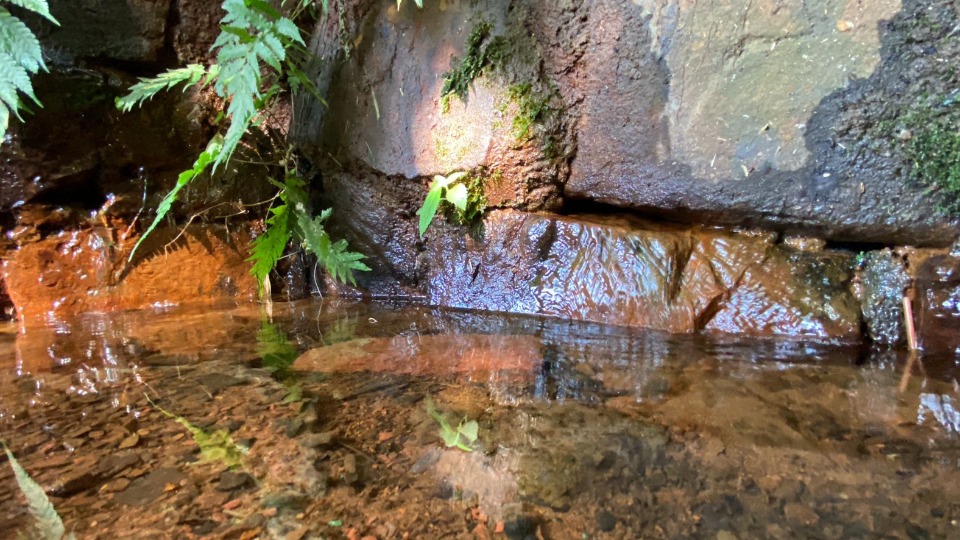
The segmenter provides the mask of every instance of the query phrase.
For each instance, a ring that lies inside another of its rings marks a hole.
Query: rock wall
[[[953,241],[959,229],[945,215],[928,211],[939,199],[908,180],[909,161],[902,150],[902,115],[918,98],[932,92],[947,94],[956,87],[957,75],[947,67],[960,60],[960,40],[949,32],[959,21],[955,3],[888,0],[794,0],[777,3],[596,0],[585,2],[502,0],[493,2],[441,1],[417,10],[412,3],[399,9],[387,2],[365,2],[360,21],[336,35],[342,53],[324,82],[329,82],[329,114],[310,109],[301,119],[300,146],[329,170],[367,168],[386,177],[421,178],[479,167],[501,174],[509,187],[494,196],[496,206],[540,209],[575,204],[604,204],[681,221],[757,227],[842,241],[944,246]],[[482,42],[491,55],[465,100],[451,99],[446,113],[440,95],[445,75],[470,56],[467,43],[485,21],[494,28]],[[535,138],[517,138],[511,128],[531,96],[518,97],[516,87],[527,83],[546,113],[536,118]],[[328,29],[313,45],[329,57],[331,33]]]

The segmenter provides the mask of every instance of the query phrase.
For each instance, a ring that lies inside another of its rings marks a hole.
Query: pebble
[[[599,510],[596,515],[596,521],[600,530],[604,532],[610,532],[616,527],[617,521],[616,516],[605,510]]]
[[[819,520],[819,515],[806,505],[794,503],[788,503],[784,508],[784,513],[788,521],[797,525],[811,525],[816,524]]]

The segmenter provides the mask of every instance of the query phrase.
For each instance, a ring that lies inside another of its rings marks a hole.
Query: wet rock
[[[214,58],[212,46],[220,32],[219,24],[224,14],[221,4],[199,0],[181,0],[174,3],[173,7],[176,11],[176,23],[173,29],[173,45],[180,65],[192,63],[203,63]]]
[[[794,503],[789,503],[784,506],[784,515],[791,524],[795,526],[811,526],[817,524],[819,520],[819,515],[807,505]]]
[[[848,286],[851,278],[849,257],[844,254],[793,252],[777,248],[771,250],[767,259],[760,265],[750,267],[743,274],[736,288],[711,321],[706,325],[706,329],[736,334],[756,335],[807,336],[824,339],[857,340],[860,334],[860,309]]]
[[[429,246],[428,295],[432,304],[454,307],[559,316],[565,318],[691,333],[702,329],[755,336],[783,335],[855,340],[859,337],[859,309],[848,289],[850,258],[844,254],[798,252],[772,245],[770,236],[660,226],[636,220],[587,217],[577,218],[502,211],[488,213],[483,240],[451,232],[432,239]]]
[[[599,529],[604,532],[610,532],[615,529],[617,522],[616,517],[608,511],[604,510],[599,510],[596,515],[595,518]]]
[[[521,504],[509,504],[504,506],[503,510],[504,534],[511,540],[533,540],[537,537],[538,520],[531,514]]]
[[[904,331],[902,299],[910,282],[903,260],[887,248],[880,251],[872,251],[865,254],[860,275],[860,287],[857,294],[870,338],[879,344],[894,345],[904,340]]]
[[[126,0],[118,2],[76,2],[69,0],[50,0],[50,10],[61,24],[57,26],[39,22],[38,38],[45,48],[56,52],[55,60],[61,62],[87,58],[105,58],[134,62],[151,62],[157,60],[164,45],[166,25],[171,4],[171,0]],[[94,34],[98,39],[89,39]]]
[[[332,74],[327,109],[309,108],[296,132],[305,151],[338,170],[337,162],[378,175],[392,184],[400,178],[425,177],[481,167],[491,172],[488,196],[495,204],[518,205],[540,209],[559,206],[560,176],[567,165],[555,156],[564,152],[561,144],[544,135],[558,133],[556,115],[540,113],[526,135],[518,137],[513,128],[513,118],[521,114],[517,97],[512,97],[509,86],[525,84],[533,99],[550,98],[549,82],[541,79],[537,46],[523,22],[528,7],[500,0],[482,3],[461,3],[454,7],[424,5],[423,10],[397,9],[386,4],[373,4],[357,22],[361,28],[377,28],[374,36],[363,30],[365,37]],[[455,68],[464,57],[467,37],[477,30],[479,21],[487,21],[492,27],[481,48],[493,45],[497,52],[489,55],[487,69],[476,78],[464,99],[453,97],[444,107],[440,94],[444,79],[436,75]],[[431,36],[431,44],[423,47],[415,36],[424,31]],[[408,51],[403,55],[391,54],[398,49]],[[374,93],[357,90],[376,87]]]
[[[116,495],[116,501],[122,504],[130,506],[144,506],[163,495],[168,485],[177,485],[187,477],[178,470],[171,468],[160,468],[152,471],[147,475],[132,482],[126,490]]]
[[[175,228],[155,231],[140,248],[131,266],[125,270],[127,252],[116,249],[118,230],[105,228],[86,229],[60,233],[21,247],[2,262],[3,278],[20,317],[26,325],[38,324],[46,318],[86,312],[147,308],[154,305],[203,303],[225,298],[254,298],[258,289],[249,273],[249,264],[245,259],[249,236],[242,230],[233,229],[229,232],[220,226],[190,226],[173,246],[168,246],[163,257],[154,256],[181,231]],[[125,245],[128,250],[134,241],[130,238]]]
[[[220,476],[217,488],[220,491],[231,491],[243,488],[254,484],[254,480],[248,473],[229,471],[225,471]]]
[[[245,384],[245,380],[222,373],[210,373],[198,376],[195,380],[200,384],[206,388],[209,393],[215,395],[228,388],[240,385]]]
[[[914,303],[915,317],[919,344],[925,351],[954,353],[960,346],[960,258],[949,256],[934,256],[923,262],[917,272],[915,285],[917,292],[917,297]]]
[[[303,371],[342,372],[366,371],[440,376],[456,373],[478,380],[487,380],[494,375],[504,378],[512,377],[522,380],[531,376],[541,357],[538,338],[531,336],[487,335],[462,335],[439,335],[399,336],[391,338],[368,338],[352,340],[310,350],[299,357],[292,365],[293,369]]]

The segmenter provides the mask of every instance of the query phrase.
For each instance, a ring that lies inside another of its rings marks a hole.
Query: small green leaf
[[[434,219],[442,197],[445,186],[441,183],[441,179],[445,182],[445,178],[438,176],[434,180],[430,187],[426,198],[422,206],[416,214],[420,216],[419,223],[419,233],[422,238],[426,230]]]
[[[342,521],[340,520],[332,520],[328,522],[328,525],[332,527],[341,527],[342,525]]]
[[[470,420],[458,426],[458,432],[471,444],[477,440],[478,436],[478,423],[474,420]]]
[[[456,207],[461,212],[465,212],[468,198],[468,191],[466,186],[462,184],[457,184],[446,191],[445,199]]]

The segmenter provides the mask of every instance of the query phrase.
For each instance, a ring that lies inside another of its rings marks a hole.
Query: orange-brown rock
[[[294,370],[333,372],[373,371],[424,376],[443,376],[454,374],[476,381],[489,381],[493,378],[523,379],[542,363],[541,342],[538,337],[526,335],[471,335],[403,335],[387,338],[370,338],[356,339],[310,350],[299,357],[293,364]]]
[[[919,267],[916,278],[917,297],[914,302],[916,323],[919,345],[926,352],[954,354],[960,347],[960,258],[946,255],[929,257]]]
[[[141,247],[132,263],[127,266],[127,257],[134,240],[130,238],[119,247],[118,230],[100,227],[60,232],[7,253],[7,259],[3,261],[3,280],[20,319],[28,325],[76,313],[112,311],[208,302],[223,298],[250,299],[256,296],[258,286],[250,275],[247,249],[250,234],[242,230],[227,231],[223,226],[190,226],[176,241],[180,229],[157,229]]]

